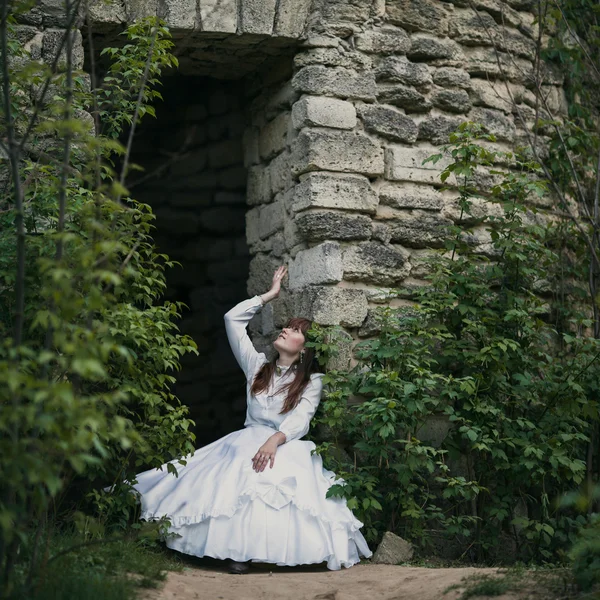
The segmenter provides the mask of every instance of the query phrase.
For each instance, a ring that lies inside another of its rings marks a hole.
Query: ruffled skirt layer
[[[354,517],[344,498],[326,498],[326,491],[338,480],[333,472],[324,469],[320,455],[310,455],[316,444],[308,441],[293,440],[278,447],[274,466],[258,473],[253,470],[251,460],[260,446],[273,434],[274,430],[265,426],[254,426],[233,432],[208,445],[196,450],[185,466],[172,461],[179,474],[175,478],[164,466],[162,471],[154,469],[140,473],[134,486],[141,499],[141,518],[147,521],[167,516],[172,524],[166,542],[168,547],[187,554],[243,561],[266,562],[283,566],[327,562],[328,569],[337,570],[357,564],[362,556],[369,558],[372,554],[360,530],[364,524]]]

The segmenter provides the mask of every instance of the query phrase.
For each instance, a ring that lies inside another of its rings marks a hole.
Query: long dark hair
[[[299,358],[289,368],[295,370],[295,375],[293,379],[277,391],[287,391],[287,395],[282,408],[279,414],[283,414],[288,412],[295,408],[300,401],[302,393],[309,382],[312,373],[317,372],[318,366],[313,348],[304,348],[304,355],[301,363]],[[278,354],[271,361],[264,364],[256,375],[251,388],[251,392],[255,395],[267,389],[275,371]],[[305,337],[312,324],[310,320],[302,318],[291,318],[285,327],[292,328],[299,328]]]

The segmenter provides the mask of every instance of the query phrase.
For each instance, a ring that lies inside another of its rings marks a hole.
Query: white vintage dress
[[[326,492],[334,483],[343,481],[324,468],[320,455],[310,455],[316,444],[299,439],[306,434],[320,401],[322,386],[321,374],[313,374],[296,408],[284,415],[279,415],[285,396],[277,391],[278,385],[286,382],[291,373],[285,369],[274,380],[268,390],[255,396],[250,390],[254,375],[267,358],[255,349],[246,331],[248,322],[263,304],[261,298],[256,296],[238,304],[225,315],[226,330],[233,352],[247,378],[247,411],[243,429],[235,431],[199,449],[186,457],[187,465],[183,466],[172,460],[179,473],[178,478],[164,470],[152,469],[138,474],[135,486],[141,501],[141,518],[148,521],[168,515],[172,524],[168,531],[179,535],[165,538],[168,547],[187,554],[242,561],[265,562],[283,566],[327,562],[328,569],[337,570],[360,562],[359,555],[367,558],[373,555],[359,529],[364,525],[353,514],[343,498],[326,498]],[[260,473],[252,469],[252,458],[263,443],[277,431],[284,432],[287,441],[278,447],[273,468],[267,467]]]

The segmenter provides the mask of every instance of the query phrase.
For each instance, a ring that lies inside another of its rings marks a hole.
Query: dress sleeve
[[[258,361],[264,362],[266,357],[263,353],[259,353],[255,348],[247,333],[247,326],[252,317],[263,305],[262,299],[258,295],[239,303],[226,313],[224,317],[226,331],[230,346],[237,361],[244,372],[247,380],[253,375]]]
[[[286,435],[286,442],[303,437],[308,432],[310,422],[316,411],[320,402],[323,387],[322,378],[322,374],[313,374],[310,381],[306,387],[298,404],[281,423],[278,430]]]

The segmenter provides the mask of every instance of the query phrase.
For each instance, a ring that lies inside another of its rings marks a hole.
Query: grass
[[[142,536],[129,535],[122,538],[109,538],[105,540],[94,540],[91,545],[83,545],[52,560],[52,557],[70,548],[86,543],[80,535],[54,533],[49,546],[49,561],[29,588],[25,587],[25,566],[29,563],[26,549],[20,557],[17,571],[18,585],[10,600],[136,600],[141,588],[157,588],[170,570],[182,571],[186,564],[172,551]]]
[[[585,600],[589,598],[577,592],[577,587],[574,582],[572,572],[567,568],[554,567],[545,569],[529,569],[522,566],[498,569],[497,574],[474,574],[464,578],[462,583],[449,586],[444,590],[443,594],[456,589],[464,589],[458,600],[467,600],[471,598],[490,598],[512,592],[520,596],[538,600]]]

